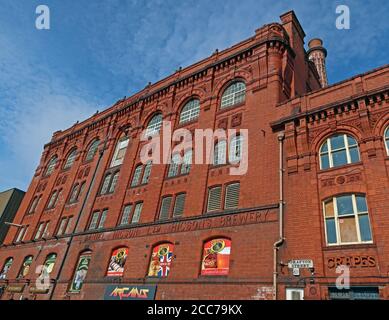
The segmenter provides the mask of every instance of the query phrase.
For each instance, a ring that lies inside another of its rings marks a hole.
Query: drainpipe
[[[283,164],[283,141],[285,136],[283,132],[278,135],[279,147],[279,237],[277,241],[273,245],[273,300],[277,300],[277,288],[278,266],[278,251],[284,242],[285,238],[283,233],[284,215],[284,207],[283,184],[283,175],[284,171]]]

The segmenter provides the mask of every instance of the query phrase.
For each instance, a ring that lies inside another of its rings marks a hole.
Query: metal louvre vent
[[[220,210],[221,208],[221,194],[222,188],[223,187],[220,186],[216,187],[209,189],[208,200],[207,209],[208,213],[210,211]]]
[[[174,217],[182,216],[184,211],[185,201],[186,194],[184,193],[185,194],[180,194],[176,196],[175,204],[173,214]]]
[[[226,187],[225,204],[225,209],[230,209],[237,208],[239,204],[239,203],[240,183],[233,183],[235,184],[231,184]]]
[[[167,219],[169,216],[170,206],[171,208],[172,197],[170,196],[168,197],[163,198],[160,210],[160,214],[159,218],[160,220]]]

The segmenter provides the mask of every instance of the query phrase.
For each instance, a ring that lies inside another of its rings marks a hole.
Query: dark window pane
[[[356,196],[356,198],[357,208],[358,212],[366,212],[368,211],[366,202],[366,198],[362,196]]]
[[[326,223],[327,239],[327,243],[330,244],[337,243],[337,238],[336,234],[335,221],[334,219],[326,219]]]
[[[338,215],[353,214],[352,196],[341,196],[336,199],[337,201],[337,205]]]
[[[331,149],[333,150],[338,149],[345,148],[344,140],[344,136],[342,135],[337,135],[339,136],[335,136],[330,139],[331,143]]]
[[[321,153],[328,152],[328,144],[329,143],[325,142],[322,147],[320,151]]]
[[[343,165],[347,164],[347,157],[345,149],[340,151],[334,152],[332,153],[333,165],[334,167]]]
[[[350,148],[350,153],[351,163],[359,162],[360,160],[359,152],[358,147],[352,147],[354,148]]]
[[[371,241],[372,239],[370,225],[368,215],[361,215],[360,217],[359,215],[359,220],[361,239],[363,241]]]
[[[348,147],[353,146],[357,145],[357,141],[352,137],[351,136],[347,136],[348,144],[350,146]]]
[[[328,154],[324,154],[326,155],[322,155],[321,158],[321,169],[328,169],[330,166],[329,162],[329,158]]]

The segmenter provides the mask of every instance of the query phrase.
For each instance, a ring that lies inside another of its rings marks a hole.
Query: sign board
[[[154,300],[157,286],[145,286],[123,285],[107,285],[104,296],[104,300]]]
[[[378,287],[352,287],[349,289],[338,289],[335,287],[330,287],[328,288],[329,292],[329,298],[335,300],[379,300],[380,298],[379,291]]]
[[[300,260],[292,260],[288,262],[288,268],[292,269],[297,268],[301,269],[302,268],[313,268],[313,260],[306,259],[302,259]]]

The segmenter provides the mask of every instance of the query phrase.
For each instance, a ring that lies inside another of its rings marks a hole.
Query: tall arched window
[[[129,140],[129,138],[128,137],[124,137],[120,139],[117,144],[115,150],[111,163],[110,167],[114,167],[122,164],[124,160],[125,154],[128,146]]]
[[[389,127],[388,127],[385,132],[385,138],[384,136],[385,141],[386,151],[387,151],[387,155],[389,155]]]
[[[219,165],[226,164],[226,160],[227,144],[225,140],[221,140],[216,143],[214,148],[213,163],[215,165]]]
[[[242,81],[236,81],[227,87],[222,96],[220,109],[221,108],[222,109],[233,106],[240,103],[245,101],[246,91],[246,86],[244,82]]]
[[[162,121],[163,117],[161,113],[157,113],[159,114],[154,115],[149,122],[146,131],[146,136],[153,136],[159,133],[160,129],[162,125]]]
[[[116,172],[113,176],[112,181],[109,188],[109,193],[113,193],[115,190],[119,177],[119,172]]]
[[[1,279],[5,279],[7,278],[7,274],[9,271],[13,263],[13,257],[8,257],[10,258],[7,258],[0,273],[0,281]]]
[[[64,166],[63,169],[67,169],[71,168],[75,160],[77,153],[77,149],[73,149],[75,150],[72,150],[69,154],[67,158]]]
[[[139,185],[142,171],[143,165],[140,164],[135,168],[133,176],[131,183],[131,187],[134,187]]]
[[[80,256],[74,273],[72,282],[69,291],[72,292],[80,292],[86,277],[91,259],[91,256],[92,252],[90,251],[84,251]]]
[[[45,171],[45,176],[47,176],[51,175],[55,168],[57,161],[57,156],[53,156],[50,160],[47,166],[46,173]]]
[[[91,144],[87,152],[86,156],[85,161],[89,161],[92,160],[97,152],[100,141],[97,139],[95,139]]]
[[[53,253],[48,255],[43,266],[42,273],[47,276],[51,274],[54,268],[56,262],[57,254]]]
[[[188,102],[184,106],[181,111],[180,118],[180,124],[184,123],[189,122],[198,118],[200,111],[200,101],[197,99],[193,99]]]
[[[152,166],[152,162],[151,160],[147,162],[144,169],[142,181],[142,184],[146,184],[150,181],[149,180],[151,173]]]
[[[24,278],[29,274],[31,263],[32,265],[33,260],[33,256],[31,255],[29,256],[27,256],[24,260],[18,276],[18,278]]]
[[[161,278],[163,277],[167,277],[169,273],[173,257],[174,245],[170,243],[163,243],[154,247],[152,253],[149,266],[148,277],[157,277]]]
[[[243,140],[243,136],[239,135],[233,137],[230,142],[229,153],[229,162],[234,163],[238,162],[241,160],[242,156],[242,150]]]
[[[360,161],[359,149],[357,141],[351,136],[346,134],[339,134],[329,137],[320,148],[320,166],[321,170],[336,167],[353,163]]]
[[[229,266],[231,250],[231,240],[224,238],[219,238],[208,241],[204,244],[203,248],[203,252],[201,268],[201,275],[209,276],[228,275],[229,271]]]
[[[122,247],[117,249],[112,252],[107,272],[107,276],[118,277],[124,276],[123,275],[124,271],[124,267],[126,262],[129,251],[130,250],[126,247]]]
[[[364,195],[348,194],[334,197],[323,202],[323,206],[327,244],[330,245],[336,245],[372,242],[372,237],[368,209],[366,199]]]
[[[101,190],[100,194],[106,194],[108,192],[108,188],[111,180],[111,174],[107,174],[105,177]]]

